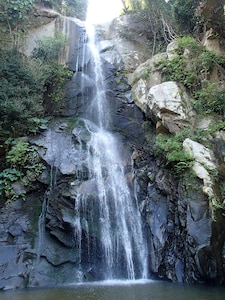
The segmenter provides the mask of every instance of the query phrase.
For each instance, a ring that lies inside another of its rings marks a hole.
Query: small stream
[[[54,300],[78,300],[76,299],[85,300],[165,300],[217,300],[225,300],[225,288],[193,285],[189,286],[181,284],[177,284],[161,282],[140,280],[135,282],[135,284],[128,281],[117,281],[101,282],[89,284],[83,284],[58,288],[44,289],[38,289],[3,292],[0,293],[0,300]]]

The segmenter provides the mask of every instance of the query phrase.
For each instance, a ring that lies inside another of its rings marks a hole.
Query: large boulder
[[[191,126],[195,115],[190,103],[190,99],[183,86],[179,85],[175,82],[171,81],[162,83],[154,86],[147,90],[145,82],[142,78],[133,90],[135,94],[135,102],[145,113],[149,117],[156,123],[161,123],[163,127],[167,129],[169,132],[174,133],[178,132],[182,128],[188,125]]]

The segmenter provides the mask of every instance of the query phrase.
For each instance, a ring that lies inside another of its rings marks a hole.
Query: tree
[[[192,33],[196,25],[197,21],[197,19],[195,13],[196,9],[199,4],[200,0],[169,0],[169,2],[168,2],[171,7],[172,12],[180,30],[185,33]]]
[[[27,61],[16,49],[8,50],[4,50],[0,49],[0,130],[1,128],[0,136],[0,140],[4,140],[6,137],[15,136],[19,133],[24,133],[27,129],[28,118],[42,116],[43,112],[42,101],[43,103],[42,94],[42,89],[35,77],[30,71],[27,65]]]
[[[225,37],[224,36],[224,31],[225,23],[224,10],[225,0],[205,0],[201,1],[196,10],[196,16],[200,19],[201,19],[204,24],[206,30],[210,30],[209,29],[213,30],[214,34]]]
[[[158,51],[165,47],[165,45],[173,39],[175,34],[170,16],[170,7],[165,0],[124,0],[122,1],[124,8],[124,12],[135,12],[139,19],[141,18],[143,22],[141,23],[143,24],[141,30],[151,42],[152,48],[152,56]]]
[[[1,23],[7,26],[6,30],[7,30],[7,28],[10,33],[19,26],[20,23],[24,21],[27,16],[27,15],[34,7],[34,0],[0,0],[0,23]]]

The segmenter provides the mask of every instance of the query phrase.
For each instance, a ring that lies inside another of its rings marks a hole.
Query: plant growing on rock
[[[123,0],[124,13],[128,14],[132,14],[137,21],[141,21],[138,29],[141,35],[145,35],[148,41],[150,41],[149,46],[149,50],[152,56],[156,53],[160,52],[160,50],[165,49],[167,43],[173,39],[175,35],[173,20],[171,13],[170,7],[166,1],[162,0],[145,0],[141,1],[137,0]],[[123,38],[124,37],[130,40],[134,40],[133,33],[128,31],[123,32]]]
[[[29,25],[29,20],[28,15],[33,9],[35,0],[11,0],[3,1],[5,0],[0,0],[0,31],[3,36],[2,41],[6,46],[10,45],[17,48],[20,37],[24,35],[24,33]]]
[[[169,80],[181,82],[189,91],[193,99],[193,105],[196,110],[201,113],[212,113],[223,114],[225,110],[224,98],[225,94],[223,88],[218,84],[210,81],[210,76],[214,67],[219,67],[221,71],[225,73],[224,67],[225,65],[225,56],[216,54],[208,50],[191,37],[185,37],[178,40],[178,45],[175,56],[169,60],[163,60],[158,64],[158,68],[162,71],[164,81],[169,81]]]
[[[7,168],[0,172],[0,196],[8,198],[8,202],[22,196],[24,199],[26,194],[26,190],[32,189],[32,182],[34,182],[44,169],[45,167],[41,161],[36,147],[20,139],[12,141],[12,146],[8,153],[6,157]],[[13,185],[18,182],[23,187],[20,192],[17,192]]]
[[[39,71],[41,75],[40,78],[42,82],[44,91],[46,92],[48,97],[56,103],[61,101],[63,97],[63,87],[66,82],[71,78],[73,73],[69,70],[67,66],[59,63],[60,55],[64,50],[66,43],[66,36],[58,32],[55,37],[47,37],[41,40],[37,41],[37,47],[33,51],[32,55],[33,59],[39,67]],[[34,70],[35,66],[35,63],[30,65],[31,70]]]
[[[42,104],[43,100],[42,95],[42,87],[38,79],[30,70],[24,57],[16,49],[8,50],[0,49],[0,129],[1,127],[0,139],[4,142],[10,136],[14,138],[27,133],[28,121],[30,125],[33,117],[41,117],[43,114],[43,108]]]
[[[196,110],[198,112],[203,113],[201,112],[207,113],[211,113],[213,112],[221,115],[225,114],[225,91],[219,87],[218,83],[214,83],[209,82],[207,85],[200,90],[195,93],[194,97],[193,106]]]
[[[182,143],[184,138],[181,134],[178,133],[173,136],[169,136],[164,134],[159,134],[156,139],[156,154],[160,159],[162,164],[164,164],[166,168],[167,167],[171,168],[174,172],[175,175],[179,177],[180,176],[186,171],[190,169],[193,164],[193,157],[188,153],[184,151],[183,152],[183,147]]]

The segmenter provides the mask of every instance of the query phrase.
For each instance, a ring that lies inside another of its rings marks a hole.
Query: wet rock
[[[1,289],[5,290],[19,288],[25,288],[28,280],[28,271],[25,264],[21,263],[23,262],[23,249],[16,245],[3,245],[5,246],[0,246],[0,250],[1,254],[0,259],[0,291]]]
[[[211,248],[208,246],[203,244],[203,246],[199,247],[199,248],[196,254],[196,261],[200,274],[204,277],[206,281],[211,281],[216,278],[217,274],[216,261]]]

